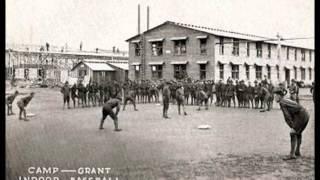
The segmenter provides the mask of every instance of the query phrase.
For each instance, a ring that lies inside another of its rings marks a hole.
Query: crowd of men
[[[63,96],[64,108],[66,103],[69,109],[70,98],[73,102],[73,107],[80,107],[101,106],[110,99],[119,96],[124,99],[123,111],[129,101],[137,111],[136,103],[160,103],[160,99],[164,100],[163,91],[164,86],[167,84],[169,93],[168,102],[171,103],[181,105],[181,101],[183,100],[183,105],[199,105],[198,111],[203,103],[208,110],[208,106],[214,104],[219,107],[231,107],[260,109],[262,112],[269,111],[273,108],[274,95],[273,91],[275,87],[269,80],[265,79],[260,81],[249,82],[245,84],[244,80],[233,80],[229,77],[225,83],[221,80],[215,83],[213,80],[192,80],[191,78],[187,78],[178,81],[174,80],[162,80],[154,81],[150,80],[132,81],[128,80],[124,82],[110,81],[98,85],[96,82],[90,82],[85,86],[80,82],[71,86],[66,82],[64,86],[60,89]],[[277,84],[287,95],[289,91],[291,99],[299,103],[299,84],[292,79],[287,91],[283,83]]]

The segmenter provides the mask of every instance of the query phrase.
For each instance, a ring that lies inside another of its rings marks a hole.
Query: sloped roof
[[[129,64],[127,63],[109,63],[109,64],[124,70],[129,70]]]
[[[272,40],[276,40],[276,38],[273,38],[261,36],[250,34],[237,32],[224,30],[220,29],[194,25],[168,21],[165,22],[159,25],[144,32],[145,33],[146,33],[159,27],[166,24],[170,24],[190,29],[218,36],[234,38],[239,39],[255,41],[264,41],[267,43],[273,44],[277,44],[277,41],[269,41]],[[293,43],[283,42],[281,42],[281,45],[285,46],[298,47],[308,49],[315,49],[313,48],[300,46]],[[132,39],[139,37],[140,35],[138,34],[126,40],[128,42]]]
[[[94,71],[115,71],[115,69],[111,67],[111,66],[106,63],[95,63],[83,62],[84,64],[88,66],[88,67]]]
[[[115,69],[111,67],[111,66],[104,62],[92,62],[82,61],[80,62],[73,67],[71,71],[72,71],[81,64],[83,64],[89,67],[91,70],[96,71],[115,71]]]

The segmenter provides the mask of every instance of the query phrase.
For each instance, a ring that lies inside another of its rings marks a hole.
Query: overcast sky
[[[110,49],[114,46],[118,47],[122,50],[128,50],[128,45],[125,40],[137,34],[137,5],[141,4],[141,28],[144,32],[146,28],[146,9],[149,4],[150,8],[150,28],[158,25],[168,20],[178,22],[224,29],[233,31],[273,37],[279,32],[284,38],[299,37],[314,37],[314,0],[125,0],[10,0],[6,0],[6,43],[21,43],[44,44],[48,42],[53,45],[64,46],[67,42],[70,47],[78,48],[81,41],[83,42],[83,49],[88,50],[92,50],[97,47],[104,49]],[[313,39],[302,42],[308,46],[313,45]]]

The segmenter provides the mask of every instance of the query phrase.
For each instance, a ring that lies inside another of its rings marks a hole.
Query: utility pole
[[[281,41],[282,37],[280,36],[279,31],[276,36],[277,38],[277,48],[278,52],[277,56],[278,60],[281,60]]]

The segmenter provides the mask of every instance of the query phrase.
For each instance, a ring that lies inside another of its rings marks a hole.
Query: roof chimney
[[[150,11],[149,10],[149,6],[147,6],[147,30],[149,30],[149,17],[150,19],[149,15]]]
[[[140,4],[138,4],[138,34],[140,34]]]

